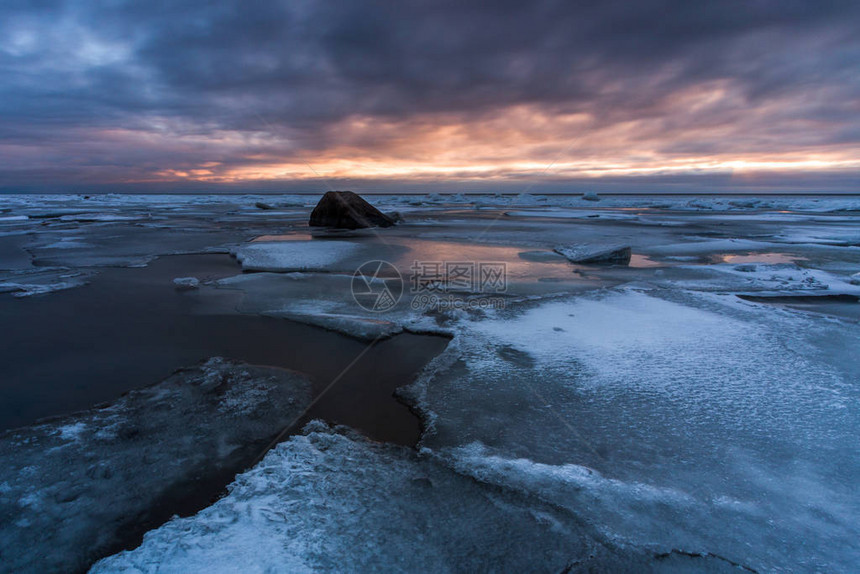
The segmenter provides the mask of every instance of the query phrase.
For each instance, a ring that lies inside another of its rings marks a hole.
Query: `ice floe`
[[[840,276],[823,270],[804,267],[796,264],[758,264],[750,263],[736,264],[724,263],[704,266],[680,266],[671,273],[651,280],[657,284],[692,290],[741,293],[776,294],[784,293],[799,294],[860,294],[860,288],[851,282],[849,277]],[[681,278],[675,274],[679,270],[690,272]]]
[[[206,283],[240,291],[239,311],[289,318],[370,340],[404,331],[444,333],[455,338],[416,383],[398,394],[420,412],[427,427],[420,453],[366,441],[347,431],[316,425],[273,450],[264,461],[236,479],[230,495],[194,516],[174,520],[149,534],[141,547],[100,562],[96,571],[388,570],[630,570],[743,565],[763,571],[851,571],[858,562],[857,421],[857,322],[738,299],[736,293],[754,297],[858,293],[857,197],[657,197],[600,195],[601,203],[586,205],[581,196],[493,195],[368,196],[383,209],[409,211],[408,221],[380,241],[373,235],[308,240],[304,223],[318,196],[185,196],[11,197],[3,217],[28,217],[2,224],[8,266],[31,273],[24,248],[37,264],[78,270],[91,265],[144,264],[159,253],[232,251],[250,273]],[[83,515],[94,494],[73,488],[84,462],[96,478],[118,471],[100,466],[92,426],[71,416],[9,453],[48,466],[65,452],[75,454],[72,479],[48,484],[26,472],[0,474],[1,515],[20,517],[37,545],[82,549],[91,544],[75,528],[66,534],[54,525]],[[500,261],[507,265],[506,309],[472,310],[415,310],[408,295],[389,313],[363,311],[351,296],[352,272],[367,259],[388,259],[404,271],[415,261]],[[573,266],[551,251],[556,245],[629,243],[656,268]],[[270,391],[255,387],[221,395],[217,415],[250,419]],[[143,435],[128,440],[150,465],[128,464],[138,474],[181,471]],[[1,283],[53,284],[57,281],[4,273]],[[175,437],[196,437],[176,415]],[[300,236],[300,240],[246,242],[253,237]],[[86,486],[104,500],[115,496],[99,486]],[[230,440],[213,447],[219,453],[230,453]],[[126,493],[119,493],[119,509],[127,509]],[[764,256],[790,249],[792,257]],[[106,461],[119,456],[109,444]],[[80,531],[98,531],[81,520]]]
[[[257,467],[237,477],[228,496],[191,518],[177,518],[147,535],[139,548],[110,557],[96,564],[92,572],[254,572],[366,572],[537,571],[560,572],[573,567],[586,568],[594,564],[619,571],[633,571],[647,563],[645,553],[622,552],[591,537],[588,529],[563,510],[505,489],[485,486],[404,448],[379,445],[344,431],[338,432],[316,422],[309,425],[304,436],[296,436],[274,448]]]
[[[359,249],[359,245],[351,242],[328,240],[312,240],[308,241],[261,242],[243,245],[237,248],[233,252],[245,271],[256,271],[287,272],[294,271],[321,271],[328,270],[331,266],[356,253]]]
[[[805,569],[847,572],[859,555],[849,542],[860,533],[853,518],[860,505],[849,492],[852,474],[860,470],[852,444],[857,415],[851,406],[857,399],[853,376],[857,361],[838,351],[858,342],[851,326],[804,315],[788,315],[749,305],[730,297],[677,291],[622,289],[562,300],[551,300],[457,326],[455,337],[434,372],[410,390],[431,426],[422,444],[462,472],[494,484],[521,489],[583,515],[611,538],[658,551],[670,547],[715,554],[759,570],[790,569],[802,563]],[[780,491],[781,480],[794,486]]]
[[[198,278],[194,277],[181,277],[173,279],[173,284],[177,290],[192,290],[200,288],[200,282]]]
[[[625,264],[629,263],[632,255],[632,250],[630,246],[617,244],[613,245],[597,245],[579,244],[581,245],[560,246],[556,246],[554,251],[568,259],[571,263],[588,264]]]
[[[199,477],[242,468],[310,403],[311,382],[296,373],[212,359],[200,366],[179,371],[159,384],[131,392],[109,405],[0,434],[0,517],[0,555],[4,572],[79,571],[110,551],[149,522],[159,519],[159,503],[173,497],[180,501],[200,488]]]
[[[0,293],[12,293],[17,297],[26,297],[34,295],[40,295],[77,287],[87,284],[93,274],[91,271],[81,271],[65,268],[58,268],[45,267],[41,268],[33,268],[0,272]]]
[[[359,306],[351,295],[353,276],[340,274],[290,273],[255,273],[222,279],[217,283],[220,288],[241,289],[245,294],[240,307],[243,312],[282,317],[339,332],[358,339],[371,340],[387,337],[406,330],[427,333],[448,333],[428,317],[413,311],[409,302],[405,301],[386,313],[369,311]]]

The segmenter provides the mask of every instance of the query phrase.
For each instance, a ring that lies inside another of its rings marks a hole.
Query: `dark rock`
[[[325,193],[310,215],[309,226],[329,227],[345,229],[353,229],[377,226],[382,227],[389,227],[395,224],[394,220],[374,207],[358,195],[350,191],[330,191]]]
[[[256,202],[255,205],[258,209],[265,210],[271,210],[276,209],[272,205],[261,202]]]

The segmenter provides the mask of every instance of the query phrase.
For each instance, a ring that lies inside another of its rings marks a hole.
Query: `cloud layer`
[[[472,186],[510,190],[526,184],[561,190],[582,185],[635,189],[674,181],[689,190],[746,186],[792,190],[810,185],[829,190],[856,190],[860,151],[860,2],[755,0],[711,2],[668,1],[448,2],[284,1],[252,4],[233,0],[219,2],[11,0],[0,9],[0,189],[309,189],[346,185],[382,189],[426,185],[460,190]]]

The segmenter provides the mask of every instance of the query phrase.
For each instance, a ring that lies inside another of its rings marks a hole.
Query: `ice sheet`
[[[19,572],[77,571],[114,548],[121,538],[141,526],[156,511],[165,496],[191,497],[200,476],[209,476],[247,460],[249,446],[252,457],[310,403],[311,381],[293,372],[231,363],[213,358],[204,365],[180,371],[159,384],[129,393],[110,405],[0,434],[0,517],[0,570]]]
[[[407,449],[374,444],[353,435],[334,432],[320,423],[310,424],[307,435],[294,437],[272,450],[260,465],[238,477],[228,496],[192,518],[176,519],[147,535],[141,548],[103,560],[91,572],[224,572],[310,571],[368,572],[538,571],[559,572],[580,560],[583,566],[596,562],[620,572],[643,567],[644,555],[631,552],[622,554],[595,540],[567,513],[539,501],[501,489],[483,486]]]
[[[336,570],[403,569],[504,569],[561,571],[593,548],[581,540],[621,541],[626,561],[646,551],[666,556],[644,568],[668,565],[674,555],[691,569],[709,556],[720,565],[742,564],[764,571],[850,571],[860,559],[855,549],[860,508],[854,486],[860,471],[856,442],[860,337],[856,321],[739,300],[734,294],[824,294],[857,292],[851,276],[860,272],[857,243],[860,203],[857,197],[658,197],[601,195],[599,204],[573,196],[434,195],[366,197],[385,211],[409,211],[406,223],[383,233],[310,240],[304,222],[319,196],[173,196],[13,197],[4,203],[0,230],[11,268],[31,272],[28,261],[80,271],[91,265],[144,264],[157,254],[196,251],[236,252],[249,268],[279,271],[239,275],[219,282],[220,289],[242,289],[241,311],[287,317],[370,340],[406,329],[454,334],[452,345],[403,396],[421,410],[429,429],[421,456],[318,428],[289,442],[238,481],[231,496],[193,518],[178,520],[153,533],[142,549],[116,557],[101,567],[177,570],[276,565]],[[380,314],[361,310],[351,296],[351,272],[368,259],[390,260],[406,274],[415,261],[503,261],[508,268],[507,310],[425,312],[412,309],[408,294],[394,311]],[[633,245],[633,257],[654,267],[582,268],[546,254],[556,245],[613,242]],[[87,441],[88,431],[75,423],[64,425],[55,440]],[[596,558],[596,570],[613,569],[615,552]],[[511,540],[523,540],[532,562],[524,563]],[[263,236],[301,239],[249,243]],[[790,250],[791,260],[764,255]],[[180,295],[190,302],[209,289]],[[255,208],[260,200],[276,209]]]
[[[237,247],[233,252],[244,269],[248,271],[268,271],[272,272],[313,271],[327,270],[333,265],[358,251],[359,245],[351,242],[330,240],[312,240],[310,241],[258,242]]]
[[[17,297],[26,297],[34,295],[40,295],[77,287],[87,284],[92,273],[88,271],[78,271],[66,268],[37,267],[28,269],[0,272],[0,293],[13,293]]]
[[[860,555],[850,541],[860,536],[856,520],[860,502],[851,492],[852,476],[860,470],[854,434],[857,424],[856,360],[842,352],[859,342],[853,324],[762,308],[728,296],[624,289],[535,305],[530,308],[460,325],[439,370],[411,391],[433,426],[422,443],[463,472],[499,485],[526,490],[594,520],[608,537],[651,548],[681,547],[689,551],[712,553],[762,571],[796,568],[849,572]]]

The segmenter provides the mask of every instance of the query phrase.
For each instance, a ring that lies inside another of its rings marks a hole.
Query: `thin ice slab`
[[[632,248],[628,245],[615,244],[613,245],[587,245],[559,246],[555,247],[554,251],[565,257],[573,263],[582,264],[615,264],[626,265],[630,262],[632,255]]]
[[[311,401],[311,383],[306,377],[289,371],[231,363],[215,358],[198,367],[181,370],[159,384],[131,392],[110,405],[12,431],[0,436],[0,515],[0,570],[19,572],[80,571],[111,551],[131,532],[148,523],[166,520],[174,511],[164,501],[185,499],[200,488],[199,479],[244,468],[270,439],[288,425]],[[154,516],[160,505],[163,516]]]
[[[359,248],[358,244],[345,241],[311,240],[307,241],[257,242],[238,247],[233,252],[243,269],[249,271],[289,272],[302,271],[326,271],[333,265],[354,254]]]

